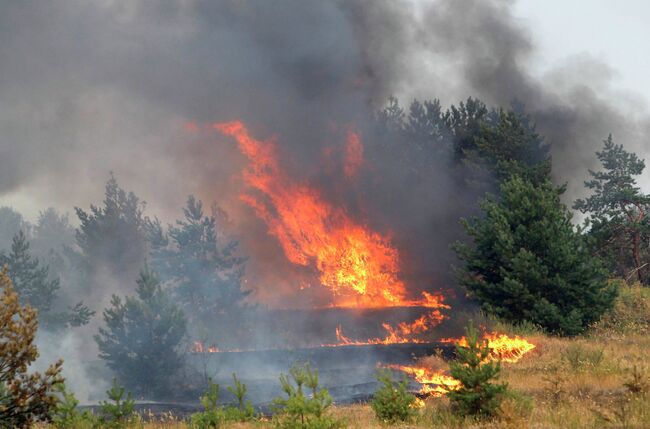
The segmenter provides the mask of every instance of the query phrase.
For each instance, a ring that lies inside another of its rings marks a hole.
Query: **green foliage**
[[[200,398],[200,402],[205,411],[192,414],[191,419],[191,428],[201,429],[216,428],[221,427],[226,420],[225,414],[222,408],[218,406],[219,392],[219,384],[213,383],[211,379],[208,380],[208,390]]]
[[[274,407],[275,413],[273,417],[276,427],[286,429],[333,429],[343,427],[344,422],[327,414],[327,410],[332,404],[332,399],[327,390],[319,387],[317,370],[312,370],[308,364],[302,366],[295,366],[290,369],[290,377],[284,374],[280,375],[280,381],[287,398],[279,397],[274,400]],[[304,392],[309,388],[309,393]]]
[[[53,310],[53,305],[60,287],[58,278],[50,279],[49,266],[41,266],[39,260],[30,255],[30,244],[22,230],[13,238],[10,254],[0,253],[0,265],[7,265],[8,273],[22,302],[27,303],[38,311],[40,321],[43,327],[51,329],[69,326],[77,326],[87,323],[94,313],[87,308],[81,301],[67,311],[58,313]]]
[[[591,332],[595,336],[618,334],[626,334],[631,335],[636,334],[647,335],[650,331],[650,289],[642,286],[638,283],[629,286],[623,281],[618,281],[619,295],[616,300],[613,309],[607,312],[601,320],[595,324]]]
[[[607,282],[606,273],[599,259],[591,255],[580,232],[575,230],[571,222],[571,214],[559,200],[564,188],[558,188],[548,181],[538,185],[516,176],[503,183],[500,188],[501,198],[488,197],[481,205],[485,216],[464,222],[466,230],[473,240],[473,245],[457,244],[456,249],[465,266],[459,273],[461,282],[487,313],[516,324],[527,321],[539,326],[550,332],[566,335],[574,335],[582,332],[612,306],[617,292],[616,285]]]
[[[125,388],[119,385],[118,381],[114,378],[110,389],[106,391],[109,401],[100,401],[100,406],[102,415],[100,419],[102,427],[113,428],[124,428],[138,420],[134,410],[135,404],[130,391],[125,395]]]
[[[227,420],[236,421],[247,421],[253,419],[255,415],[254,409],[250,401],[245,400],[245,396],[247,391],[247,386],[238,379],[235,373],[233,373],[233,386],[228,386],[227,390],[235,396],[237,400],[237,407],[226,407],[226,412]]]
[[[514,176],[519,176],[538,184],[550,178],[551,166],[548,146],[544,144],[542,138],[536,133],[535,128],[528,116],[513,110],[507,110],[500,109],[491,114],[487,123],[482,124],[480,131],[475,138],[475,146],[474,151],[487,167],[495,175],[499,182],[503,182]]]
[[[0,251],[6,250],[10,248],[13,239],[21,230],[27,233],[30,229],[31,225],[26,221],[22,215],[11,207],[4,206],[0,208]]]
[[[52,425],[58,429],[65,429],[69,428],[80,429],[91,429],[95,427],[99,424],[99,419],[93,415],[90,411],[86,411],[80,412],[78,408],[78,401],[72,392],[68,391],[62,382],[55,387],[60,396],[56,406],[55,411],[52,417]]]
[[[642,284],[649,269],[646,266],[649,260],[648,250],[648,242],[650,238],[650,220],[647,215],[650,208],[650,196],[642,193],[633,176],[642,175],[646,164],[634,154],[625,150],[622,145],[615,145],[610,134],[604,142],[604,149],[596,154],[603,167],[602,171],[590,171],[592,179],[585,182],[585,186],[594,192],[588,198],[577,200],[574,207],[584,213],[589,215],[590,235],[593,239],[593,248],[608,261],[610,268],[622,276],[629,277],[635,276]]]
[[[243,422],[253,420],[256,416],[252,404],[245,399],[247,388],[233,373],[233,385],[226,388],[237,397],[237,407],[227,406],[221,407],[218,405],[219,393],[219,385],[209,380],[208,389],[199,399],[205,411],[192,414],[191,419],[191,427],[198,429],[219,428],[226,422]]]
[[[378,374],[377,378],[381,386],[375,393],[372,401],[371,406],[377,418],[382,421],[392,423],[407,421],[411,419],[415,414],[414,404],[416,400],[415,396],[409,393],[407,389],[409,383],[405,377],[396,382],[393,378],[393,373],[389,370],[381,370]]]
[[[120,381],[137,394],[159,397],[167,393],[175,375],[183,365],[181,343],[186,331],[186,322],[182,312],[161,287],[155,274],[146,265],[137,282],[136,297],[126,297],[124,301],[114,295],[110,307],[104,310],[103,315],[106,326],[99,329],[99,334],[94,337],[100,351],[100,356],[117,375]]]
[[[623,384],[631,395],[643,395],[647,394],[650,390],[650,381],[647,376],[648,372],[643,370],[640,370],[638,366],[634,365],[631,371],[631,375],[630,379]]]
[[[143,215],[144,205],[133,192],[128,193],[120,187],[112,172],[110,177],[105,186],[105,198],[102,206],[91,205],[88,213],[80,208],[75,208],[80,225],[76,233],[76,241],[81,251],[79,261],[91,286],[104,287],[105,275],[107,273],[114,278],[124,282],[129,281],[136,277],[139,270],[144,263],[147,252],[147,245],[145,233],[145,219]]]
[[[462,416],[493,417],[499,412],[499,408],[507,389],[507,384],[494,383],[500,372],[500,362],[489,361],[490,350],[487,341],[480,342],[478,332],[471,323],[466,330],[467,347],[456,344],[456,359],[450,363],[450,375],[461,382],[458,388],[450,389],[447,394],[454,412]]]
[[[571,344],[564,349],[561,354],[562,358],[569,366],[572,370],[576,371],[586,369],[593,369],[598,367],[603,363],[604,355],[604,350],[590,347],[586,347],[576,342],[575,344]]]
[[[54,386],[64,381],[61,375],[62,360],[48,367],[44,374],[28,373],[29,366],[38,358],[38,351],[34,341],[38,325],[36,310],[27,305],[21,305],[5,266],[0,272],[0,427],[31,427],[34,422],[49,419],[56,405],[57,399],[53,391]]]
[[[242,280],[244,272],[245,258],[236,256],[238,245],[237,241],[220,242],[224,232],[217,230],[217,220],[226,221],[226,215],[216,207],[212,216],[205,215],[202,202],[189,195],[186,206],[183,210],[184,220],[179,220],[165,232],[158,220],[148,222],[147,229],[152,249],[151,253],[153,266],[160,275],[163,282],[171,285],[175,297],[189,316],[193,326],[211,332],[215,332],[215,326],[228,326],[231,335],[236,326],[226,325],[241,316],[239,309],[248,293],[243,288]],[[214,318],[220,316],[219,321]]]

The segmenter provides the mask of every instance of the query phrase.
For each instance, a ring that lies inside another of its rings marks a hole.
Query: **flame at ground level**
[[[490,352],[487,360],[499,360],[504,362],[513,363],[517,362],[527,353],[535,348],[535,345],[531,343],[527,340],[518,336],[510,337],[504,334],[492,333],[483,333],[483,340],[487,342]],[[468,344],[465,336],[457,339],[442,339],[441,342],[447,342],[456,343],[466,348]]]
[[[460,385],[459,381],[450,376],[445,374],[443,370],[433,370],[425,367],[398,365],[379,365],[384,368],[397,370],[409,375],[416,381],[422,385],[421,389],[419,393],[424,396],[429,396],[438,397],[444,395],[450,390],[454,390]]]
[[[422,316],[410,323],[402,322],[395,326],[385,322],[381,326],[386,330],[387,334],[384,338],[377,338],[361,340],[353,340],[343,334],[340,324],[336,329],[337,344],[328,344],[328,346],[359,345],[388,344],[421,343],[429,342],[417,337],[417,336],[428,331],[439,324],[447,318],[438,310],[433,310]]]

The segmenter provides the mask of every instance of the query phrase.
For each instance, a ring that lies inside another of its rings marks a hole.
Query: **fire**
[[[222,351],[215,345],[208,346],[204,345],[204,343],[197,341],[196,340],[193,344],[192,350],[190,350],[194,353],[218,353]]]
[[[401,371],[410,376],[416,381],[422,385],[419,393],[425,396],[439,397],[445,394],[450,390],[455,390],[460,384],[461,382],[445,374],[443,370],[434,370],[419,366],[389,365],[385,365],[382,367]]]
[[[359,134],[354,131],[348,131],[346,141],[344,167],[344,175],[349,178],[355,176],[357,172],[363,163],[364,156],[362,143]]]
[[[294,264],[304,266],[315,266],[320,274],[320,283],[332,292],[332,307],[375,307],[419,305],[440,308],[442,303],[439,298],[424,297],[421,301],[407,299],[405,283],[400,279],[399,254],[388,238],[351,219],[343,208],[333,207],[325,201],[318,191],[307,184],[292,181],[279,164],[274,141],[262,141],[254,139],[241,121],[214,124],[213,128],[226,135],[234,137],[241,152],[249,159],[249,166],[244,173],[245,182],[256,194],[246,194],[241,197],[267,225],[269,233],[278,240],[288,260]],[[356,167],[362,156],[362,147],[358,134],[352,133],[348,135],[348,152],[350,165]]]
[[[488,360],[499,360],[503,362],[513,363],[517,362],[527,353],[535,348],[535,345],[531,343],[527,340],[518,336],[511,338],[504,334],[492,333],[483,333],[483,339],[487,341],[488,346],[491,350]],[[453,342],[465,347],[468,345],[465,336],[458,339],[446,339],[440,341],[447,342]]]
[[[402,322],[394,327],[388,323],[383,323],[382,326],[387,332],[386,337],[363,340],[364,341],[353,340],[343,334],[341,326],[337,326],[336,331],[337,343],[333,346],[348,345],[396,344],[411,343],[423,343],[427,342],[414,336],[421,334],[440,324],[446,317],[438,310],[433,310],[415,320],[413,323]]]

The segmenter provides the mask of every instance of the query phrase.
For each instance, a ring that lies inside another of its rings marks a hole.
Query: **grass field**
[[[514,394],[503,402],[499,418],[488,422],[477,422],[456,417],[449,410],[446,398],[430,398],[412,422],[390,426],[375,419],[373,412],[368,404],[332,407],[331,413],[345,419],[349,428],[529,428],[650,428],[650,389],[648,373],[650,369],[650,291],[646,288],[624,286],[615,309],[585,336],[569,339],[546,336],[532,329],[514,327],[505,325],[497,326],[503,333],[524,335],[537,346],[515,364],[504,364],[501,379],[507,382]],[[150,428],[184,428],[189,426],[171,415],[164,419],[136,426]],[[227,428],[260,428],[275,427],[268,419],[253,422],[225,424]]]

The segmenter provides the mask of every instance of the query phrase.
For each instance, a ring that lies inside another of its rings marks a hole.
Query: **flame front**
[[[427,332],[432,328],[440,324],[446,317],[438,310],[433,310],[422,316],[410,323],[402,322],[395,327],[388,323],[382,323],[382,327],[386,330],[387,334],[385,338],[377,338],[362,340],[353,340],[343,334],[340,324],[336,329],[336,335],[338,343],[326,345],[327,346],[358,345],[386,344],[419,343],[428,342],[417,337],[417,335]]]
[[[518,336],[510,337],[504,334],[492,333],[484,333],[483,338],[487,343],[490,350],[490,354],[487,359],[490,360],[499,360],[503,362],[513,363],[517,362],[527,353],[535,348],[535,345],[531,343],[527,340]],[[445,339],[440,341],[447,342],[451,342],[456,343],[466,348],[468,344],[465,336],[458,339]]]
[[[438,397],[446,394],[449,390],[453,390],[459,387],[460,382],[452,377],[445,374],[443,370],[434,370],[424,367],[416,366],[394,365],[385,365],[381,367],[397,370],[405,373],[410,376],[416,381],[422,385],[419,393],[424,396],[429,396]]]
[[[352,220],[344,209],[331,206],[325,201],[317,190],[306,184],[292,181],[280,166],[276,154],[276,147],[273,141],[262,141],[254,139],[241,121],[213,124],[214,128],[226,135],[234,137],[241,151],[251,163],[244,173],[244,181],[259,194],[246,194],[241,197],[266,224],[270,234],[277,238],[288,260],[295,264],[305,266],[314,265],[320,273],[319,281],[333,293],[332,305],[339,307],[378,307],[412,305],[439,307],[439,301],[425,298],[419,301],[407,300],[405,284],[399,279],[399,254],[387,238]],[[348,139],[353,169],[358,167],[357,163],[363,151],[358,134],[350,133]]]

